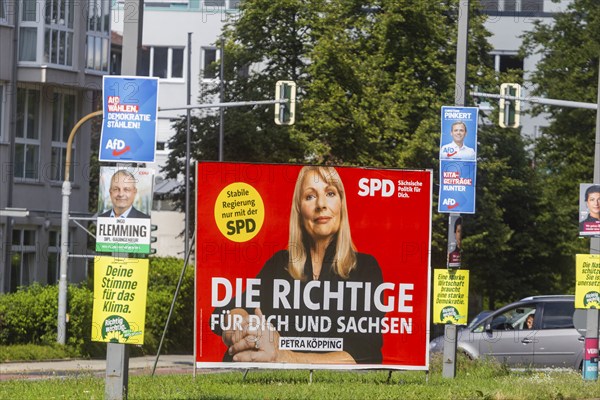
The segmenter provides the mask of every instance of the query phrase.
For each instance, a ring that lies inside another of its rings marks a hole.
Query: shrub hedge
[[[26,287],[21,287],[14,293],[0,294],[0,346],[32,344],[37,345],[55,345],[57,339],[58,285],[42,286],[38,282]],[[131,355],[156,354],[183,266],[182,259],[152,257],[150,260],[144,346],[133,346],[130,350]],[[105,357],[106,343],[91,341],[92,312],[93,302],[93,280],[81,284],[68,286],[67,305],[68,322],[67,327],[67,345],[83,357]],[[161,351],[164,354],[182,353],[191,354],[193,349],[194,276],[192,264],[186,270]]]

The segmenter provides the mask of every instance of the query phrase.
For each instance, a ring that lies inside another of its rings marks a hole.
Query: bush
[[[183,266],[183,260],[172,258],[151,258],[146,320],[146,333],[151,335],[146,336],[149,340],[145,349],[155,354],[160,341]],[[188,265],[171,318],[162,348],[162,353],[178,353],[191,354],[193,350],[194,292],[194,270],[193,266]]]
[[[30,344],[26,345],[22,345],[0,346],[0,362],[12,361],[16,360],[27,361],[62,359],[80,357],[80,353],[76,349],[66,346],[62,346],[55,343],[50,345],[34,345]]]
[[[0,296],[0,344],[50,344],[56,342],[57,311],[58,291],[57,286],[45,286],[35,283],[30,286],[20,288],[14,293]]]
[[[20,287],[15,293],[0,294],[0,346],[17,345],[42,345],[55,347],[57,337],[58,289],[57,285],[44,286],[35,283],[27,287]],[[144,345],[131,348],[131,355],[148,354],[156,354],[183,265],[183,260],[172,258],[151,258],[150,261]],[[93,307],[93,292],[85,283],[80,285],[68,285],[68,302],[67,347],[73,350],[64,350],[68,354],[74,351],[82,357],[104,357],[106,352],[105,342],[91,342],[92,311]],[[189,266],[184,276],[161,353],[182,353],[191,354],[193,349],[194,275],[193,266]],[[89,287],[93,287],[93,283],[89,281]]]

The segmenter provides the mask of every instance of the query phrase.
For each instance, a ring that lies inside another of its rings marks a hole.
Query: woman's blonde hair
[[[315,171],[324,182],[335,187],[339,193],[341,202],[340,226],[337,238],[333,268],[335,273],[341,277],[347,279],[351,270],[356,267],[356,250],[352,241],[344,186],[335,168],[319,166],[304,166],[300,172],[295,187],[290,215],[289,238],[289,256],[288,271],[294,279],[306,280],[304,268],[307,257],[306,245],[313,246],[312,240],[305,230],[301,213],[302,187],[305,176],[309,173]]]

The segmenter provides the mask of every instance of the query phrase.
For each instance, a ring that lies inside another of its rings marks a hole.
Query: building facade
[[[73,127],[84,116],[99,109],[102,77],[109,72],[111,5],[110,0],[23,0],[25,1],[0,1],[0,168],[1,172],[0,191],[0,292],[14,291],[18,287],[33,283],[52,284],[58,281],[60,257],[61,231],[62,183],[65,178],[65,164],[67,141]],[[88,276],[88,233],[78,225],[87,226],[90,179],[91,123],[87,123],[76,133],[72,148],[70,178],[72,185],[70,204],[68,282],[80,282]]]
[[[489,41],[493,48],[490,55],[493,59],[496,71],[505,72],[511,69],[521,69],[523,73],[522,97],[528,97],[533,88],[528,81],[531,74],[540,60],[540,54],[531,55],[524,58],[519,56],[519,49],[522,44],[522,35],[533,28],[534,22],[540,20],[546,23],[551,23],[555,14],[566,10],[571,1],[565,0],[558,2],[551,0],[480,0],[482,10],[487,16],[485,26],[491,34]],[[521,106],[521,131],[524,136],[534,139],[540,136],[541,128],[548,125],[546,113],[534,117],[526,112],[531,108],[531,104],[523,102]]]
[[[73,125],[82,117],[100,108],[102,76],[107,73],[120,74],[120,48],[126,11],[123,0],[24,0],[20,1],[0,1],[0,216],[0,292],[10,291],[33,282],[54,283],[59,279],[61,186],[63,180],[67,138]],[[238,17],[239,0],[146,0],[144,7],[140,75],[159,77],[159,108],[181,107],[187,105],[188,71],[190,76],[191,104],[197,105],[201,83],[218,83],[205,67],[221,58],[219,39],[224,24]],[[535,20],[551,21],[554,13],[563,11],[571,1],[533,0],[480,0],[481,11],[488,16],[486,27],[491,33],[492,56],[497,70],[520,69],[524,71],[524,97],[530,91],[526,78],[539,60],[536,56],[523,59],[518,56],[522,33],[530,30]],[[153,223],[158,225],[157,255],[183,257],[183,215],[175,211],[167,195],[175,184],[163,180],[159,173],[169,154],[168,141],[173,135],[172,120],[185,114],[185,109],[159,112],[156,162],[147,166],[157,170],[156,193],[152,215]],[[70,201],[71,218],[91,217],[88,208],[90,173],[91,122],[83,126],[75,137],[70,175],[73,185]],[[88,234],[72,219],[70,226],[68,282],[77,282],[87,277]],[[523,135],[535,138],[546,124],[546,115],[531,117],[524,112],[521,119]],[[188,48],[188,36],[191,32],[191,48]],[[87,222],[83,218],[79,223],[85,226]]]

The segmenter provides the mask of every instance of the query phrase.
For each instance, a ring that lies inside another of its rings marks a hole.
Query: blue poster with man
[[[470,161],[476,161],[477,151],[477,131],[478,107],[457,107],[443,106],[441,114],[441,134],[440,159]]]
[[[99,160],[110,162],[155,162],[158,101],[158,78],[142,77],[103,76],[103,120],[100,144]]]

